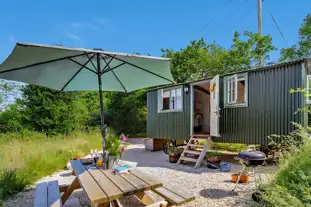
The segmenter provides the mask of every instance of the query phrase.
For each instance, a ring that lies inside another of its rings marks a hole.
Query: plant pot
[[[109,156],[108,159],[108,169],[113,169],[117,160],[117,157],[115,156]]]
[[[222,161],[221,160],[219,156],[214,156],[216,157],[207,157],[207,162],[214,163],[214,164],[218,164]]]
[[[173,153],[169,153],[169,162],[173,163],[177,163],[181,155],[181,153],[175,153],[177,152]]]
[[[244,173],[245,174],[241,174],[240,178],[239,183],[245,183],[249,182],[250,175],[249,177],[249,175]],[[232,174],[231,176],[232,178],[232,182],[236,183],[238,179],[239,174],[237,172],[236,174]]]

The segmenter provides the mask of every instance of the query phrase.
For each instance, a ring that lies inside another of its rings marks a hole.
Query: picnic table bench
[[[57,180],[52,180],[54,181],[49,181],[38,183],[36,186],[35,198],[34,207],[63,207],[61,200],[61,192],[63,192],[67,189],[67,185],[59,185]],[[73,207],[80,206],[79,204],[79,200],[77,199],[72,199],[69,201],[67,201],[66,205],[63,206],[65,207]]]
[[[36,185],[35,202],[34,206],[37,207],[61,207],[62,205],[60,198],[60,193],[58,183],[58,181],[54,180],[55,181],[43,182]]]
[[[194,200],[195,197],[179,189],[175,189],[167,186],[163,186],[161,182],[135,168],[127,173],[114,173],[111,169],[105,170],[99,167],[92,165],[85,165],[79,160],[72,160],[71,165],[73,169],[73,173],[76,177],[70,185],[60,187],[54,183],[49,184],[47,189],[55,189],[51,191],[51,202],[48,201],[46,206],[61,206],[61,204],[65,204],[68,199],[74,190],[82,188],[88,197],[92,206],[105,207],[111,205],[117,207],[119,206],[118,199],[131,195],[135,195],[144,205],[151,207],[162,207],[175,205],[178,206]],[[154,201],[148,194],[149,191],[152,191],[164,199],[158,202]],[[50,192],[40,187],[41,185],[37,187],[38,195],[49,195]],[[56,199],[56,190],[58,190],[58,197],[59,195],[59,190],[63,193],[60,199]],[[34,202],[39,204],[39,199]],[[57,202],[52,202],[53,200],[57,200]],[[36,193],[36,200],[37,198],[37,191]]]

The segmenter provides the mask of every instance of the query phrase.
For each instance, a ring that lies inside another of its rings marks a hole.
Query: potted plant
[[[106,148],[108,152],[108,157],[106,157],[106,161],[108,162],[108,169],[112,169],[114,165],[115,162],[121,157],[125,150],[125,146],[124,142],[126,139],[126,138],[123,134],[119,137],[117,136],[113,133],[109,133],[106,139]]]
[[[248,172],[242,172],[240,178],[239,182],[242,183],[247,183],[249,181],[250,177]],[[238,179],[239,173],[235,173],[231,175],[232,181],[232,182],[236,183]]]
[[[219,164],[221,162],[220,155],[221,157],[221,153],[218,151],[211,151],[206,153],[206,158],[207,162],[214,164]]]
[[[177,163],[180,157],[183,150],[184,149],[179,149],[175,146],[171,146],[168,148],[169,156],[169,161],[172,163]]]

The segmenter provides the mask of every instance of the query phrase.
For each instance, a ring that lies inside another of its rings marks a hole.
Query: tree
[[[147,125],[146,119],[147,115],[146,98],[146,90],[139,90],[131,93],[107,92],[107,99],[109,100],[107,103],[107,113],[110,114],[111,118],[108,122],[117,134],[125,133],[124,134],[132,136],[136,136],[146,132],[146,123]]]
[[[87,119],[85,124],[88,126],[93,126],[100,125],[100,112],[99,97],[99,93],[96,91],[86,91],[81,92],[76,92],[78,96],[78,101],[87,108]],[[107,98],[105,97],[105,93],[103,93],[104,101],[104,107],[106,106]]]
[[[170,49],[162,49],[163,56],[173,59],[171,67],[174,78],[177,82],[182,82],[210,77],[221,74],[239,71],[249,69],[254,66],[259,66],[259,59],[262,58],[266,62],[269,58],[269,52],[276,49],[272,44],[272,40],[271,36],[259,36],[258,34],[245,31],[242,36],[237,32],[234,33],[233,42],[232,46],[227,50],[214,42],[207,45],[202,38],[198,41],[194,40],[184,49],[177,51]]]
[[[270,59],[269,52],[276,50],[272,43],[272,37],[268,35],[269,36],[260,36],[259,34],[250,32],[249,31],[245,31],[242,37],[238,32],[234,32],[233,44],[230,49],[228,57],[226,58],[227,62],[227,67],[229,67],[228,72],[234,72],[242,70],[249,69],[254,66],[260,66],[260,58],[265,62]]]
[[[283,48],[281,51],[281,56],[279,60],[281,62],[290,61],[311,56],[311,16],[309,13],[305,18],[299,30],[299,39],[297,44],[292,46],[288,48]]]
[[[10,104],[10,100],[12,100],[18,96],[20,87],[21,87],[21,84],[12,81],[0,80],[0,111],[4,109]]]
[[[34,130],[43,132],[49,135],[58,133],[67,134],[73,131],[81,128],[86,121],[88,117],[88,108],[84,104],[79,101],[78,93],[74,92],[61,92],[51,89],[43,87],[31,85],[27,85],[22,88],[22,99],[18,101],[24,109],[20,112],[24,114],[23,124]]]
[[[198,41],[195,40],[190,42],[190,46],[189,44],[185,49],[181,49],[180,51],[175,51],[171,49],[161,49],[164,56],[172,59],[172,66],[171,64],[172,72],[173,76],[176,82],[184,82],[188,80],[194,74],[196,74],[202,72],[202,70],[206,65],[206,60],[208,52],[208,47],[202,38]]]
[[[23,129],[22,118],[23,120],[23,115],[21,112],[21,110],[19,104],[15,103],[7,106],[6,110],[4,112],[0,112],[0,133],[15,132],[17,132]]]

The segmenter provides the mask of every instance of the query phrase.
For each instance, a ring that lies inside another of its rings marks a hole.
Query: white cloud
[[[92,20],[84,21],[77,21],[69,22],[62,24],[58,25],[58,30],[59,30],[63,31],[63,35],[68,38],[70,39],[77,40],[82,40],[84,35],[88,34],[90,32],[101,32],[104,30],[110,30],[111,25],[108,19],[108,18],[103,17],[99,17],[97,18]]]
[[[71,32],[67,32],[66,34],[65,32],[65,36],[68,38],[76,40],[81,40],[83,39],[79,36]]]

